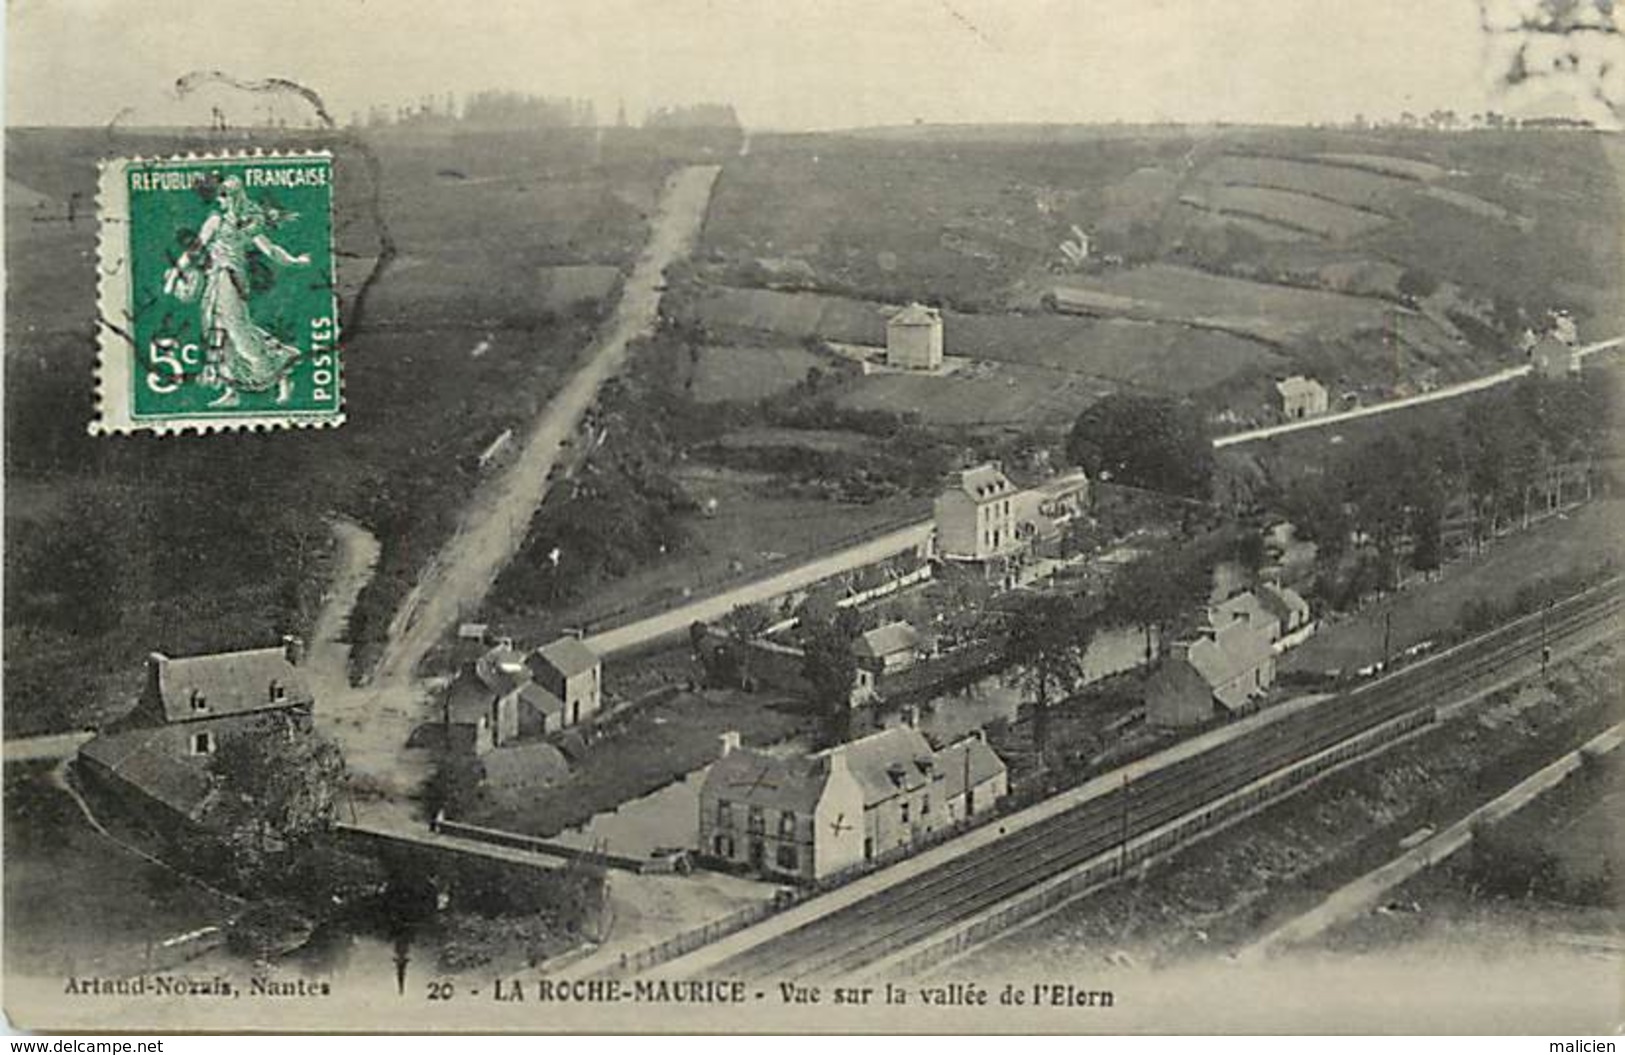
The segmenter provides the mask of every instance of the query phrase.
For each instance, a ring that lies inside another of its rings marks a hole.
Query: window
[[[796,814],[792,811],[783,811],[779,819],[779,834],[781,838],[794,838],[796,831]]]
[[[269,687],[269,697],[272,702],[283,702],[286,698],[286,688],[280,681],[272,680]]]
[[[209,755],[214,753],[215,745],[213,734],[209,732],[200,732],[193,735],[191,747],[193,755]]]
[[[874,842],[872,836],[866,836],[864,842],[864,858],[867,860],[872,860],[874,856]]]
[[[923,817],[929,815],[931,811],[931,802],[929,794],[922,797],[921,816]]]
[[[761,807],[757,805],[751,805],[749,808],[748,821],[748,830],[753,833],[759,833],[764,831],[764,822],[763,813]]]
[[[901,823],[908,824],[910,820],[910,805],[906,800],[901,803],[900,811],[901,813]]]
[[[194,689],[190,696],[190,700],[191,708],[194,713],[205,713],[208,709],[208,705],[207,700],[203,693],[199,690]]]
[[[798,869],[798,856],[797,847],[790,845],[780,845],[777,850],[776,859],[778,867],[784,870],[794,871]]]
[[[734,853],[734,844],[731,836],[724,834],[718,834],[713,841],[714,849],[716,857],[731,859]]]
[[[720,828],[733,828],[733,814],[730,803],[725,800],[718,800],[717,805],[716,825]]]

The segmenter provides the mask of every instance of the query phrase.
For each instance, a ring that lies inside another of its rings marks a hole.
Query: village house
[[[481,756],[523,737],[555,734],[586,721],[601,708],[601,660],[577,638],[565,636],[527,655],[504,639],[458,673],[443,698],[443,718],[449,745]]]
[[[1258,601],[1279,623],[1279,635],[1272,645],[1277,654],[1299,644],[1313,633],[1316,625],[1308,602],[1296,591],[1289,587],[1276,583],[1266,582],[1259,585],[1255,591]]]
[[[777,755],[741,746],[737,732],[723,735],[721,757],[709,769],[700,796],[699,845],[702,855],[771,877],[812,882],[900,851],[937,830],[994,807],[1009,789],[1004,764],[980,738],[969,738],[937,753],[919,730],[898,726],[813,754]]]
[[[886,328],[886,362],[889,367],[916,370],[937,370],[942,367],[944,351],[943,322],[939,311],[913,302],[890,318]]]
[[[1031,488],[1018,492],[1015,503],[1016,534],[1036,555],[1053,558],[1061,557],[1068,526],[1086,515],[1088,507],[1090,481],[1084,470],[1078,469],[1057,475]]]
[[[1243,712],[1271,688],[1275,679],[1275,643],[1280,637],[1280,622],[1252,592],[1244,592],[1210,607],[1207,620],[1194,639],[1177,642],[1146,683],[1145,700],[1147,722],[1152,726],[1168,728],[1200,724],[1220,715],[1235,715]]]
[[[1020,551],[1021,545],[1017,535],[1014,508],[1017,490],[996,463],[987,463],[957,472],[950,485],[935,501],[934,508],[939,553],[946,559],[969,562],[987,562],[1010,556]]]
[[[85,775],[158,820],[198,822],[212,800],[214,784],[208,762],[227,738],[260,730],[279,718],[309,727],[315,700],[303,668],[304,644],[291,636],[282,646],[185,657],[171,657],[157,651],[148,655],[145,684],[139,703],[118,728],[94,738],[79,749],[78,764]]]
[[[884,677],[910,669],[919,661],[930,654],[931,644],[916,628],[906,621],[896,621],[868,631],[861,635],[853,647],[857,667],[853,703],[863,703],[875,697],[879,683]]]
[[[1327,412],[1329,404],[1329,397],[1326,388],[1315,380],[1299,375],[1294,375],[1276,383],[1275,388],[1280,400],[1282,417],[1288,421],[1301,420],[1318,416]]]

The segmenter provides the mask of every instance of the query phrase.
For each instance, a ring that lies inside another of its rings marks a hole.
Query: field
[[[459,506],[477,480],[470,463],[495,432],[531,417],[591,339],[599,303],[560,311],[553,293],[561,265],[589,265],[593,272],[563,272],[567,294],[602,292],[643,241],[643,215],[669,163],[649,158],[585,172],[534,137],[510,136],[479,142],[291,138],[293,146],[329,145],[338,158],[336,218],[348,424],[336,430],[178,438],[91,439],[95,228],[85,204],[94,193],[95,158],[107,153],[153,155],[239,144],[173,134],[25,130],[7,133],[7,178],[49,199],[9,210],[7,227],[6,472],[6,732],[11,735],[101,722],[119,712],[139,685],[142,658],[153,648],[179,653],[258,645],[307,626],[319,597],[328,542],[324,518],[335,511],[362,522],[384,543],[379,570],[352,618],[352,637],[376,637],[423,562],[453,527]],[[472,180],[488,176],[499,193],[479,192]]]
[[[1470,376],[1504,365],[1518,310],[1534,321],[1555,306],[1576,311],[1584,334],[1610,335],[1625,325],[1619,242],[1620,197],[1613,163],[1620,150],[1608,137],[1484,131],[1452,134],[1399,130],[1144,128],[1047,128],[880,128],[855,135],[756,136],[750,157],[727,165],[706,227],[698,273],[721,297],[699,313],[712,320],[785,336],[879,343],[873,314],[841,309],[813,295],[843,295],[868,304],[921,300],[948,308],[950,354],[1073,369],[1029,348],[1000,313],[1034,310],[1056,286],[1088,313],[1207,328],[1273,345],[1291,369],[1342,373],[1345,386],[1404,387]],[[1203,347],[1144,371],[1190,391],[1232,379],[1185,381],[1212,358]],[[1408,273],[1441,291],[1418,311],[1404,305],[1398,283]],[[1077,227],[1091,239],[1092,263],[1077,269],[1060,251]],[[1493,337],[1467,344],[1448,310],[1496,327]],[[1004,352],[963,338],[977,324],[1000,328]],[[1401,351],[1375,363],[1372,345],[1391,329]],[[1078,372],[1135,383],[1117,370],[1088,361]]]
[[[691,390],[695,398],[703,402],[754,402],[783,392],[804,380],[809,370],[827,365],[825,360],[797,345],[779,345],[760,347],[733,345],[708,345],[700,350]]]
[[[1389,315],[1402,309],[1372,299],[1244,280],[1179,266],[1153,265],[1115,272],[1088,279],[1072,277],[1056,285],[1056,296],[1061,310],[1155,321],[1171,321],[1249,336],[1273,344],[1284,345],[1318,336],[1344,337],[1363,329],[1378,329],[1385,325]]]

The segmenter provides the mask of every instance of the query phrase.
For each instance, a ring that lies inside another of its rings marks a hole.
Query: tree
[[[1210,589],[1211,571],[1191,550],[1167,543],[1158,550],[1145,554],[1127,565],[1112,583],[1106,599],[1106,611],[1113,620],[1138,627],[1145,633],[1145,664],[1149,669],[1155,656],[1154,642],[1189,610],[1201,604]]]
[[[731,639],[728,649],[736,656],[740,685],[749,689],[751,681],[750,669],[751,643],[763,633],[772,622],[772,615],[766,607],[759,603],[749,603],[737,606],[726,613],[721,622]]]
[[[1189,406],[1159,397],[1115,392],[1081,412],[1066,443],[1069,458],[1095,476],[1146,489],[1205,500],[1211,492],[1214,458],[1211,442],[1197,412]]]
[[[1068,595],[1040,594],[1027,601],[1013,612],[1005,628],[1004,655],[1016,667],[1015,683],[1033,694],[1033,741],[1039,770],[1045,768],[1048,736],[1048,711],[1051,701],[1071,693],[1084,679],[1083,656],[1089,633],[1078,599]]]
[[[852,692],[856,680],[857,668],[851,637],[844,633],[838,620],[825,623],[812,623],[805,625],[803,637],[805,654],[801,672],[811,687],[815,702],[828,721],[828,737],[833,742],[843,742],[850,737],[851,728]]]
[[[308,848],[314,839],[331,828],[346,780],[346,764],[337,745],[290,716],[276,713],[237,735],[224,738],[208,767],[216,783],[216,796],[204,819],[208,825],[220,833],[231,852],[233,869],[239,881],[253,882],[289,853]]]
[[[1403,271],[1397,282],[1397,291],[1408,300],[1414,302],[1425,299],[1430,296],[1438,289],[1439,283],[1437,278],[1425,270],[1411,268]]]

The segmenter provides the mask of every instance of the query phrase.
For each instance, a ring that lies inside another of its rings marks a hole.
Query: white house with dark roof
[[[995,463],[986,463],[956,473],[949,487],[937,497],[934,505],[938,550],[946,559],[977,562],[991,560],[1018,552],[1021,548],[1016,529],[1017,522],[1014,507],[1018,490]]]
[[[536,684],[554,696],[562,706],[562,724],[567,727],[578,725],[598,713],[602,704],[602,660],[594,651],[576,636],[564,636],[535,650],[529,659],[529,668]]]
[[[772,876],[811,882],[900,850],[939,829],[991,808],[1009,790],[1004,764],[984,742],[971,737],[938,753],[919,730],[897,726],[812,755],[778,755],[740,746],[737,734],[724,735],[722,756],[711,766],[701,790],[699,836],[701,854]]]
[[[260,732],[279,719],[309,725],[315,699],[303,668],[304,646],[299,639],[290,637],[279,647],[181,657],[155,652],[148,655],[144,693],[124,724],[82,745],[77,758],[85,773],[123,797],[161,807],[170,816],[197,822],[213,798],[213,781],[208,770],[209,759],[228,737]]]
[[[944,355],[943,322],[939,310],[916,303],[912,303],[888,319],[886,330],[886,362],[889,367],[918,370],[936,370],[942,368]]]
[[[1313,634],[1316,626],[1309,603],[1296,590],[1284,585],[1266,582],[1259,585],[1255,591],[1258,600],[1279,622],[1280,634],[1273,644],[1274,650],[1278,653],[1295,646]]]

